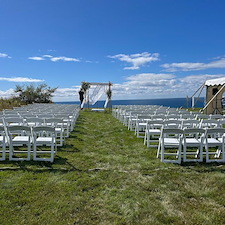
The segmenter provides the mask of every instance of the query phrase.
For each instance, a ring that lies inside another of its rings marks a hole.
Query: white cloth
[[[109,100],[108,96],[105,102],[104,107],[105,108],[106,108],[108,104]]]
[[[219,78],[215,79],[212,79],[208,80],[205,82],[205,86],[209,86],[220,85],[224,85],[225,83],[225,78]]]
[[[92,90],[90,89],[89,103],[92,105],[94,105],[101,97],[105,91],[105,86],[103,85],[98,85],[93,89]]]

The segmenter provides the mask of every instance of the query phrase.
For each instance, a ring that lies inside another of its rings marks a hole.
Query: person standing
[[[84,99],[84,90],[82,89],[80,89],[79,94],[80,101],[81,107]],[[80,108],[83,109],[83,107]]]

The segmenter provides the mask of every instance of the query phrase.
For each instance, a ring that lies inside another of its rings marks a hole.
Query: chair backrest
[[[196,116],[192,114],[181,114],[181,119],[196,119]]]
[[[63,119],[57,118],[46,118],[45,121],[45,125],[48,126],[57,127],[62,126],[64,122]]]
[[[200,127],[200,121],[196,119],[189,119],[185,120],[182,120],[182,122],[181,126],[183,129],[188,128],[195,128]]]
[[[9,135],[15,134],[18,135],[31,135],[31,128],[28,126],[20,125],[17,125],[13,126],[8,126],[7,128]]]
[[[154,120],[165,120],[166,116],[167,115],[152,115],[151,119]]]
[[[55,133],[55,131],[54,127],[44,126],[36,126],[38,127],[33,127],[33,131],[34,133],[39,132],[37,133],[42,132],[46,132]]]
[[[161,133],[161,138],[167,137],[172,135],[172,137],[181,138],[182,138],[184,133],[183,129],[175,128],[162,128]]]
[[[47,119],[45,118],[52,118],[54,115],[51,113],[47,113],[49,114],[37,114],[35,115],[39,118]]]
[[[225,133],[225,128],[209,128],[205,130],[205,136],[208,137],[210,136],[219,137],[223,136]]]
[[[199,128],[185,128],[184,130],[183,128],[184,134],[184,139],[188,138],[192,138],[194,137],[198,139],[198,138],[202,138],[203,139],[205,135],[205,129]]]
[[[15,117],[6,117],[5,119],[4,117],[4,122],[6,126],[15,125],[24,125],[24,121],[23,118]]]
[[[163,126],[163,122],[164,124],[163,120],[149,120],[147,123],[146,127],[148,128],[146,129],[161,129]]]
[[[29,126],[40,126],[44,124],[44,119],[35,117],[29,117],[25,119],[25,123]]]
[[[202,119],[200,123],[200,128],[214,128],[219,127],[221,126],[220,121],[213,119]]]
[[[196,119],[200,120],[205,119],[209,119],[211,117],[209,115],[203,114],[197,114]]]
[[[163,126],[165,128],[181,128],[182,121],[180,120],[165,120]]]
[[[137,122],[146,122],[147,120],[151,120],[152,115],[148,114],[142,115],[141,113],[140,115],[138,114],[136,118],[137,120]]]
[[[170,115],[166,115],[166,120],[179,120],[181,117],[181,115],[177,114],[175,115],[174,113],[173,115],[169,114]]]
[[[215,115],[210,115],[210,119],[217,119],[215,120],[221,119],[225,119],[224,115],[218,114],[213,114]]]

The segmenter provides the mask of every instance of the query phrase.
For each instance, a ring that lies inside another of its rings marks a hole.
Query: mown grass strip
[[[148,149],[143,144],[143,139],[139,139],[118,121],[108,113],[83,111],[80,115],[75,128],[63,147],[59,149],[58,154],[53,164],[44,162],[0,162],[0,224],[89,224],[166,224],[225,224],[225,194],[224,190],[225,182],[225,166],[218,164],[193,164],[177,165],[161,163],[156,157],[156,149]]]

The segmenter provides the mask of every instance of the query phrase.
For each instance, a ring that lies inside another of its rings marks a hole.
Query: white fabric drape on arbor
[[[93,89],[90,89],[89,96],[89,103],[92,105],[94,105],[101,97],[105,91],[105,86],[101,85],[95,85],[97,86]]]

